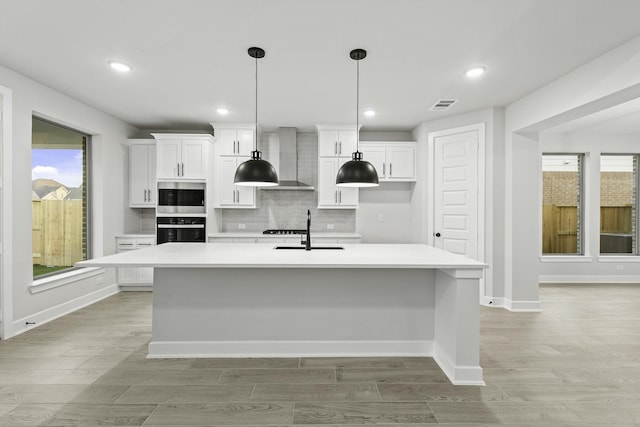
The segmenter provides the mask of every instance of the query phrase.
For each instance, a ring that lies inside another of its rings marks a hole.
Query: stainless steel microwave
[[[205,183],[158,182],[157,214],[206,214],[205,195],[206,191]]]

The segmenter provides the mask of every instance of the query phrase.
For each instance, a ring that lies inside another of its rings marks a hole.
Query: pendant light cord
[[[360,59],[356,60],[357,66],[357,83],[356,88],[357,86],[356,93],[356,137],[357,135],[356,144],[356,152],[359,152],[359,65]]]
[[[255,133],[254,150],[257,151],[258,128],[258,64],[258,59],[256,55],[255,60]]]

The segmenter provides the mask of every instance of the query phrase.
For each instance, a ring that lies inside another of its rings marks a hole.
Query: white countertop
[[[345,250],[274,250],[274,243],[166,243],[160,245],[80,262],[75,266],[86,267],[116,267],[120,266],[135,267],[182,268],[359,268],[394,268],[483,269],[488,266],[483,263],[427,245],[417,244],[349,244],[341,245]]]
[[[208,237],[235,238],[287,238],[285,237],[293,238],[303,236],[305,236],[300,234],[264,234],[261,232],[216,232],[208,234]],[[324,238],[333,238],[337,239],[344,238],[361,238],[362,234],[351,232],[325,232],[311,230],[312,240],[313,237]]]
[[[149,237],[154,238],[156,237],[155,232],[140,232],[136,233],[124,233],[116,234],[115,237],[118,238],[147,238]]]

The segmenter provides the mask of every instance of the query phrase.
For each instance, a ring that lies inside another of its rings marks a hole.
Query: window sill
[[[597,258],[599,262],[608,263],[640,263],[640,257],[634,254],[630,254],[625,256],[615,255],[607,256],[609,255],[601,255]]]
[[[104,268],[98,267],[90,267],[59,274],[41,279],[35,280],[29,288],[30,293],[34,294],[70,284],[88,278],[100,275],[104,273]]]
[[[594,259],[590,256],[578,255],[548,255],[546,256],[540,256],[540,262],[547,263],[589,263]]]

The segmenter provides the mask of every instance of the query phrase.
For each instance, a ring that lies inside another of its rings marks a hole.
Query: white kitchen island
[[[121,267],[154,267],[152,335],[148,358],[231,357],[392,356],[432,356],[454,384],[484,384],[479,359],[479,283],[485,264],[426,245],[410,244],[363,244],[343,245],[344,250],[275,250],[272,243],[245,244],[211,243],[171,243],[82,262],[78,266]]]

